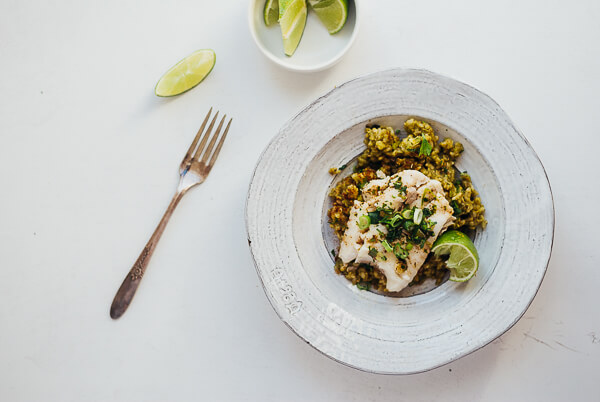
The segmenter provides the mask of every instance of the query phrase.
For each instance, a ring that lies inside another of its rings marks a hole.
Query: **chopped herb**
[[[404,229],[410,231],[416,226],[413,221],[408,220],[404,222]]]
[[[407,187],[402,185],[402,181],[398,180],[393,185],[394,188],[398,190],[402,195],[406,195],[406,193]]]
[[[396,243],[394,247],[394,252],[395,256],[399,259],[405,259],[408,257],[408,253],[405,248],[404,249],[400,243]]]
[[[375,212],[370,212],[369,211],[368,216],[370,219],[371,224],[378,224],[380,221],[380,215],[378,211],[373,211]]]
[[[421,224],[421,223],[423,219],[423,210],[419,208],[416,208],[414,211],[413,222],[417,225]]]
[[[340,170],[340,171],[345,169],[347,166],[347,164],[344,164],[337,169]]]
[[[384,255],[383,255],[379,258],[383,261],[387,261],[387,257]]]
[[[368,290],[369,288],[369,284],[367,283],[359,283],[356,285],[358,289],[363,290]]]
[[[453,215],[455,216],[459,216],[462,212],[462,210],[459,206],[457,202],[457,201],[454,200],[450,202],[450,206],[452,207],[454,211]]]
[[[433,148],[432,146],[427,140],[424,134],[422,134],[422,138],[421,145],[419,151],[419,156],[426,155],[424,156],[428,156],[430,155]]]
[[[402,219],[403,218],[408,220],[413,219],[414,213],[412,209],[406,209],[401,212]]]
[[[373,258],[375,258],[377,256],[378,252],[378,250],[374,248],[370,247],[369,250],[368,254]]]
[[[371,222],[369,215],[364,215],[360,217],[358,221],[358,225],[359,229],[364,230],[368,228],[370,226]]]
[[[393,252],[393,250],[389,243],[385,239],[381,242],[386,251],[391,252]]]
[[[331,251],[331,253],[335,258],[336,254],[334,249],[333,248]]]
[[[394,228],[400,226],[402,219],[403,218],[399,215],[395,215],[386,223],[390,226]]]

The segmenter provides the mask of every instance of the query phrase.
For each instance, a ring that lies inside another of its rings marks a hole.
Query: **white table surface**
[[[600,194],[597,181],[600,115],[600,3],[596,1],[423,1],[363,0],[363,20],[357,42],[338,66],[321,73],[300,76],[272,65],[255,47],[247,26],[247,1],[48,1],[0,2],[0,212],[0,401],[220,401],[509,400],[598,400],[600,357],[600,282],[597,204]],[[396,66],[427,68],[468,83],[492,96],[515,121],[544,162],[553,188],[557,220],[553,255],[542,288],[524,317],[507,333],[483,349],[439,369],[412,376],[380,376],[353,370],[326,358],[299,339],[279,320],[265,297],[248,251],[244,223],[244,203],[250,175],[262,150],[284,122],[319,95],[356,76]],[[235,117],[230,136],[208,181],[185,196],[167,229],[131,308],[118,322],[107,314],[113,295],[159,219],[176,186],[178,162],[211,104]],[[217,51],[217,65],[204,84],[173,100],[153,96],[154,83],[168,67],[192,51],[208,47]]]

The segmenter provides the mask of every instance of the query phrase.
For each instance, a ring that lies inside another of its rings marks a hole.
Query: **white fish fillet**
[[[406,170],[391,176],[370,181],[362,188],[363,202],[355,201],[351,210],[347,228],[342,239],[338,256],[345,265],[358,264],[368,264],[380,270],[387,278],[387,291],[394,292],[402,290],[411,282],[425,261],[433,243],[436,239],[454,220],[453,211],[444,195],[444,191],[439,181],[430,179],[420,172],[413,170]],[[434,234],[427,239],[423,248],[416,245],[409,251],[406,260],[406,269],[397,274],[396,267],[400,263],[395,254],[386,250],[381,243],[381,233],[388,234],[385,226],[381,224],[374,224],[363,230],[359,229],[358,222],[360,217],[383,206],[389,207],[397,211],[404,207],[435,208],[435,212],[427,219],[436,222],[432,229]],[[404,194],[393,186],[399,178],[406,189]],[[369,253],[370,248],[377,249],[377,255],[374,259]]]

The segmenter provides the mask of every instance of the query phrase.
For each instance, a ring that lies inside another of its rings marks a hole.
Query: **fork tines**
[[[210,136],[218,116],[218,110],[210,122],[208,129],[204,132],[207,123],[210,118],[213,108],[211,107],[204,120],[184,158],[180,167],[181,171],[188,170],[192,162],[198,162],[209,168],[212,167],[221,149],[230,127],[232,119],[229,120],[224,132],[219,138],[224,122],[227,116],[223,116],[214,135]],[[212,151],[217,143],[216,150]],[[216,139],[219,139],[218,144]],[[208,147],[206,145],[208,141]],[[209,137],[211,137],[209,142]]]

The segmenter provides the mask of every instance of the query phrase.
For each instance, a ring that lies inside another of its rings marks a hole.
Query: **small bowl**
[[[277,23],[268,28],[264,22],[263,12],[265,0],[250,0],[248,12],[248,19],[250,31],[256,44],[263,54],[273,62],[289,70],[299,72],[317,72],[333,66],[339,61],[352,45],[358,32],[359,18],[359,0],[348,0],[348,17],[345,25],[341,31],[333,35],[329,34],[314,12],[309,11],[304,34],[296,51],[293,56],[285,56],[280,28]]]

